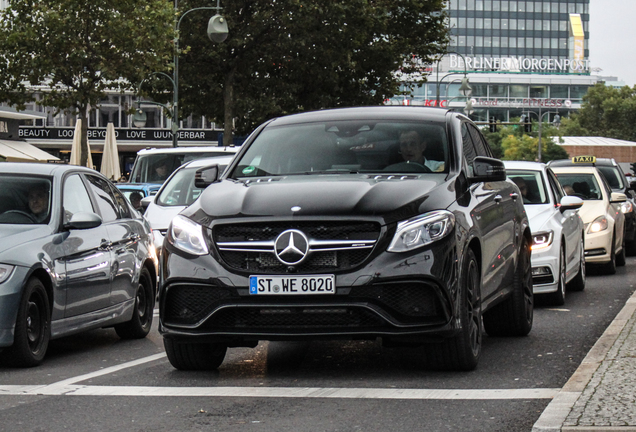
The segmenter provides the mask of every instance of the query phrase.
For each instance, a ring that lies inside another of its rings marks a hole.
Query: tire
[[[625,233],[623,233],[622,247],[620,252],[616,255],[616,266],[625,266],[626,262],[626,248]]]
[[[565,248],[562,243],[559,260],[559,267],[557,289],[555,292],[548,294],[548,296],[550,303],[556,306],[562,306],[565,302],[566,287],[565,252]]]
[[[173,367],[180,370],[193,371],[193,370],[204,371],[216,370],[223,362],[227,349],[224,345],[212,343],[180,343],[168,338],[164,338],[164,345],[168,359]]]
[[[45,356],[50,340],[51,314],[49,297],[44,286],[40,280],[34,277],[28,280],[19,305],[14,334],[14,343],[4,354],[6,361],[9,365],[20,367],[32,367],[41,364]]]
[[[459,318],[461,325],[461,332],[453,338],[445,339],[442,343],[427,345],[425,354],[427,366],[437,369],[461,371],[469,371],[476,368],[481,354],[482,340],[481,291],[481,282],[480,269],[473,251],[468,249],[460,279],[460,296]]]
[[[513,288],[510,296],[487,312],[483,314],[484,327],[487,333],[491,336],[525,336],[530,332],[533,322],[533,307],[534,303],[532,279],[530,247],[527,238],[523,237],[513,283]]]
[[[149,271],[145,268],[142,268],[139,280],[132,317],[130,321],[120,324],[115,325],[115,330],[118,336],[123,339],[140,339],[146,337],[150,330],[152,325],[155,300],[154,289]]]
[[[585,289],[586,281],[586,269],[584,247],[584,241],[582,237],[580,248],[580,260],[579,269],[577,275],[570,282],[567,287],[568,290],[573,291],[582,291]]]
[[[614,243],[614,235],[612,238],[611,245],[611,249],[610,260],[609,262],[602,265],[602,269],[605,274],[612,275],[616,273],[616,257]]]

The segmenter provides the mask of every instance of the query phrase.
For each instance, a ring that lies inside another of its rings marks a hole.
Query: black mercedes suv
[[[503,163],[495,158],[478,128],[464,115],[439,108],[386,106],[326,110],[288,116],[268,121],[254,131],[222,175],[212,166],[195,174],[199,185],[209,185],[195,202],[172,221],[163,245],[159,327],[170,363],[179,370],[214,370],[222,363],[228,347],[255,347],[260,340],[381,339],[387,346],[428,344],[422,351],[424,364],[446,369],[470,370],[476,367],[481,353],[482,327],[492,336],[524,336],[530,332],[533,321],[533,295],[530,256],[531,234],[518,187],[507,179]]]

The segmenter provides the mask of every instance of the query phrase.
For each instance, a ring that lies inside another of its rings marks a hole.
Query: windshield
[[[176,172],[174,176],[168,181],[160,192],[156,199],[157,204],[163,206],[189,206],[197,199],[203,190],[202,188],[198,188],[194,183],[196,171],[202,167],[186,167]],[[219,165],[219,174],[228,166],[227,164]]]
[[[154,183],[161,184],[181,165],[192,160],[216,156],[227,156],[228,152],[223,152],[211,150],[210,151],[175,153],[158,153],[138,155],[133,168],[130,179],[130,183]]]
[[[2,184],[2,188],[0,188],[0,224],[47,224],[50,218],[51,198],[51,179],[42,177],[9,175],[0,175],[0,184]]]
[[[601,189],[594,175],[592,174],[570,174],[556,173],[558,180],[567,194],[570,195],[576,196],[584,200],[602,200],[602,194]]]
[[[444,124],[427,122],[403,123],[372,121],[333,121],[324,123],[310,123],[266,128],[255,140],[230,174],[230,178],[236,178],[278,175],[300,175],[330,173],[384,173],[388,174],[413,173],[448,172],[449,147]]]
[[[517,184],[523,197],[524,204],[544,204],[549,203],[548,197],[541,173],[540,171],[507,169],[508,177]]]

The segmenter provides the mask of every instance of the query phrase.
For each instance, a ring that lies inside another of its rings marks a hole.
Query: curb
[[[556,431],[571,432],[596,431],[611,431],[636,432],[636,426],[563,426],[568,415],[592,379],[594,374],[605,359],[624,328],[636,310],[636,292],[634,292],[625,305],[588,353],[573,375],[546,408],[532,428],[532,432],[552,432]]]

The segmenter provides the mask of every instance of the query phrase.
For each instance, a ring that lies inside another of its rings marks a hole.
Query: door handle
[[[514,192],[510,194],[510,196],[513,200],[517,200],[519,198],[519,194],[518,194],[515,192]]]
[[[109,250],[112,246],[112,242],[109,241],[105,239],[102,239],[100,244],[99,247],[100,250]]]
[[[502,200],[503,199],[501,195],[496,195],[494,198],[494,200],[496,203],[500,203]]]

